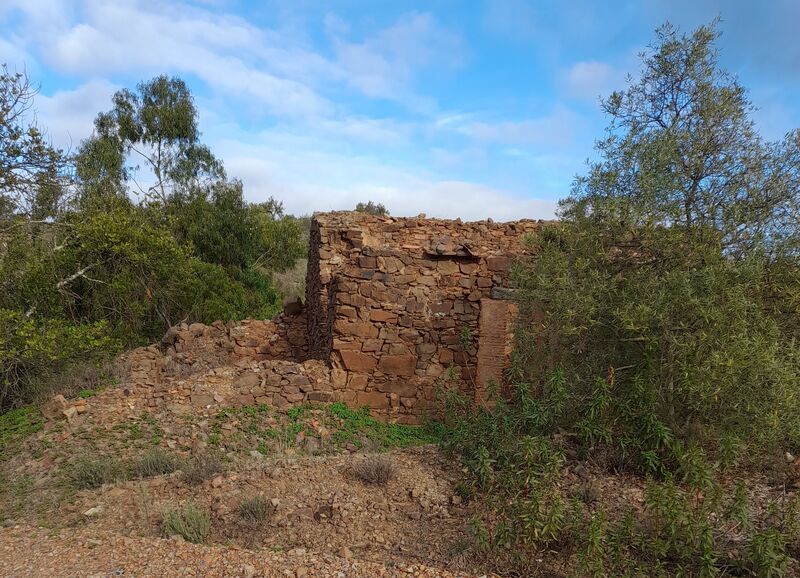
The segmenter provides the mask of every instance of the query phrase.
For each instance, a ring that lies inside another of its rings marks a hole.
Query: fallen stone
[[[50,399],[42,408],[42,413],[45,418],[50,419],[57,419],[63,417],[63,413],[69,406],[64,396],[59,394]]]
[[[83,515],[87,517],[94,517],[100,514],[104,511],[104,507],[102,505],[98,505],[98,506],[93,507],[83,512]]]

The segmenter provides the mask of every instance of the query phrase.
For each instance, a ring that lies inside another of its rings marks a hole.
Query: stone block
[[[234,388],[241,391],[248,391],[261,385],[261,378],[259,374],[251,372],[245,373],[236,378],[233,384]]]
[[[334,350],[360,350],[362,346],[359,341],[346,341],[339,339],[334,339],[333,342],[333,346],[332,346]]]
[[[316,391],[308,393],[307,397],[308,401],[317,402],[329,402],[334,401],[335,397],[334,392],[322,391]]]
[[[369,322],[359,321],[349,321],[342,319],[337,319],[334,323],[334,329],[337,334],[347,336],[352,336],[364,338],[373,338],[378,337],[379,331],[375,325]]]
[[[395,312],[387,311],[380,309],[374,309],[370,311],[370,315],[369,317],[370,321],[392,323],[397,322],[398,316]]]
[[[438,261],[437,270],[443,274],[447,275],[451,275],[460,272],[459,264],[452,260],[446,259]]]
[[[373,409],[387,409],[389,406],[389,399],[386,394],[378,392],[357,392],[355,398],[358,406],[367,406]]]
[[[509,261],[508,257],[504,256],[493,256],[487,258],[486,261],[488,269],[492,271],[507,271],[509,268]]]
[[[389,375],[396,375],[409,376],[413,375],[416,367],[416,356],[408,354],[406,355],[385,355],[381,357],[378,367],[380,371]]]
[[[364,341],[360,351],[367,352],[371,352],[380,351],[383,344],[383,340],[378,338],[374,339],[368,339]]]
[[[376,359],[372,356],[364,353],[350,350],[344,350],[340,352],[343,363],[347,370],[362,373],[368,373],[375,370],[377,363]]]

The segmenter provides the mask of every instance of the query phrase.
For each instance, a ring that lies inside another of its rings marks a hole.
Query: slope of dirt
[[[0,576],[480,576],[485,573],[464,557],[468,520],[475,513],[456,495],[461,466],[430,445],[419,428],[381,424],[343,406],[302,406],[283,413],[266,406],[232,408],[169,403],[150,409],[142,402],[147,390],[122,384],[82,400],[69,401],[69,419],[43,419],[32,415],[30,431],[0,448]],[[211,453],[221,456],[225,470],[197,484],[191,484],[178,472],[145,478],[136,477],[134,463],[155,448],[187,463],[194,456]],[[162,512],[191,502],[211,514],[211,534],[203,546],[163,535]],[[354,465],[379,453],[392,461],[393,477],[385,486],[365,484],[354,474]],[[119,479],[90,490],[74,483],[84,464],[106,460],[118,465]],[[266,498],[272,510],[262,524],[244,523],[238,510],[242,501],[255,496]]]

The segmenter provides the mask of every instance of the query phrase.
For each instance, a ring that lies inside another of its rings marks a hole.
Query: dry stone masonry
[[[330,364],[332,384],[338,398],[354,406],[369,406],[375,413],[398,421],[415,422],[434,406],[436,383],[449,380],[474,389],[477,397],[481,398],[490,379],[499,380],[510,353],[513,306],[507,299],[511,258],[525,253],[524,237],[541,226],[541,222],[528,220],[509,223],[478,222],[466,223],[456,220],[379,217],[361,213],[337,212],[315,215],[312,223],[306,301],[309,330],[308,354]]]
[[[271,321],[246,320],[239,323],[185,324],[171,328],[159,344],[134,350],[125,357],[131,383],[146,388],[147,405],[152,408],[167,406],[175,411],[191,406],[268,404],[282,409],[306,401],[342,401],[352,406],[369,406],[374,415],[397,422],[416,423],[434,408],[437,383],[469,390],[481,401],[491,380],[500,381],[510,354],[514,308],[509,296],[509,267],[514,257],[526,253],[524,237],[538,229],[543,222],[527,220],[505,223],[372,216],[364,213],[334,212],[314,215],[311,226],[305,304],[288,303],[283,313]]]

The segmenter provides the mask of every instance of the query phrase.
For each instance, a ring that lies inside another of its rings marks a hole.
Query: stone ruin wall
[[[447,379],[483,398],[488,380],[499,380],[510,355],[513,307],[509,297],[509,268],[512,258],[525,253],[524,236],[541,227],[541,222],[527,220],[509,223],[471,222],[418,218],[378,217],[362,213],[338,212],[315,215],[312,224],[306,307],[309,324],[309,351],[312,357],[330,362],[332,386],[338,399],[355,406],[368,405],[374,413],[399,422],[416,422],[435,406],[435,385]]]
[[[149,409],[166,408],[177,412],[189,406],[208,408],[265,403],[280,409],[308,401],[342,401],[352,406],[369,406],[374,415],[397,422],[416,423],[436,406],[435,391],[438,382],[474,393],[477,400],[485,399],[485,388],[490,379],[500,380],[510,354],[514,308],[508,298],[509,266],[513,257],[525,253],[524,236],[542,225],[536,221],[497,223],[489,221],[467,223],[438,219],[377,217],[361,213],[339,212],[314,215],[311,226],[305,307],[292,302],[273,321],[247,320],[238,323],[184,324],[169,329],[161,343],[129,352],[124,359],[130,369],[127,382],[144,389],[144,403]]]

